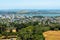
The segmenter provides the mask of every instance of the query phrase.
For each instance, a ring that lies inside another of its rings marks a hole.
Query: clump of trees
[[[37,29],[33,26],[29,26],[25,28],[22,28],[18,34],[18,36],[19,36],[21,40],[44,40],[44,38],[41,31],[40,33],[38,28],[38,30],[35,30]]]

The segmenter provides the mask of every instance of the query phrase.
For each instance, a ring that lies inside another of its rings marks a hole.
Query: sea
[[[29,16],[27,17],[31,16],[29,17],[34,16],[48,16],[52,17],[56,16],[60,16],[60,14],[55,13],[57,14],[34,14],[30,13],[28,14],[18,14],[16,15],[25,16]]]

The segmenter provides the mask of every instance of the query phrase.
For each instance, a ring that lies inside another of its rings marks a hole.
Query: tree
[[[43,33],[39,33],[41,32],[40,28],[38,29],[37,29],[33,26],[29,26],[25,28],[22,28],[18,34],[19,37],[23,40],[43,40],[44,38],[42,34]],[[37,28],[38,28],[38,27],[37,26]],[[35,32],[37,33],[34,33]]]

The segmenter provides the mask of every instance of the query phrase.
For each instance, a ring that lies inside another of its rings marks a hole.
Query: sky
[[[0,0],[0,9],[60,9],[60,0]]]

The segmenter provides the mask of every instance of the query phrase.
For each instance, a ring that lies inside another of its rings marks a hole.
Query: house
[[[10,27],[8,28],[6,28],[6,32],[16,32],[16,28]]]
[[[12,32],[16,32],[16,28],[14,28],[13,27]]]
[[[5,36],[1,36],[3,37],[0,37],[0,40],[16,40],[17,38],[17,36],[8,36],[8,38],[5,38]]]

